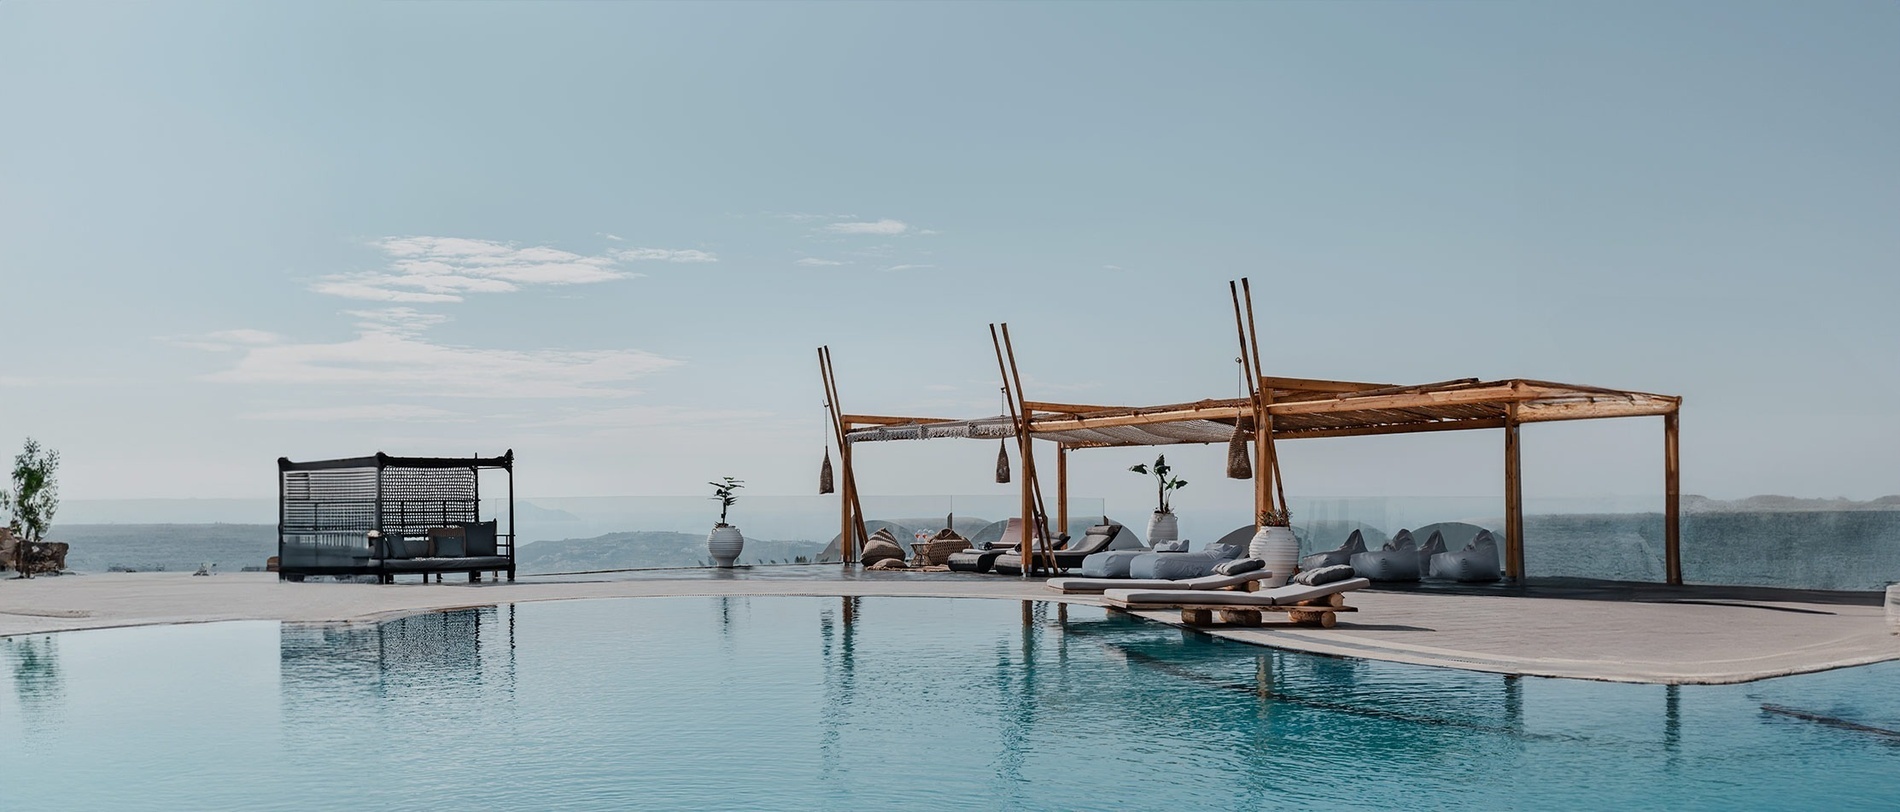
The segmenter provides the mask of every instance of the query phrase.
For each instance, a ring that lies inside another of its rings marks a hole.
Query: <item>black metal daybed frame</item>
[[[499,457],[432,458],[391,456],[380,452],[368,457],[302,462],[278,458],[280,503],[278,562],[279,579],[298,581],[309,575],[376,575],[381,583],[393,583],[396,574],[437,575],[465,571],[473,583],[486,571],[515,580],[514,456],[511,449]],[[498,533],[498,520],[480,521],[479,471],[498,470],[508,472],[507,533]]]

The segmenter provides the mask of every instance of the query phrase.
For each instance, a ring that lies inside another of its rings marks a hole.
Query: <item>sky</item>
[[[271,497],[276,459],[517,452],[521,493],[534,496],[701,495],[703,481],[731,474],[757,494],[812,494],[826,430],[814,348],[831,346],[847,412],[962,417],[997,414],[999,382],[986,325],[1009,323],[1031,399],[1149,405],[1237,394],[1227,279],[1252,279],[1269,374],[1396,383],[1519,376],[1683,395],[1683,489],[1723,499],[1766,493],[1865,499],[1898,492],[1900,299],[1900,6],[1892,3],[350,3],[0,3],[0,434],[0,450],[31,436],[62,452],[65,499]],[[1286,443],[1290,495],[1488,496],[1499,493],[1503,442],[1497,431]],[[1526,490],[1533,498],[1659,493],[1661,421],[1652,418],[1526,427]],[[993,444],[942,441],[869,447],[857,455],[866,494],[996,494]],[[1146,509],[1147,484],[1125,469],[1150,454],[1124,449],[1075,454],[1071,487],[1128,513]],[[1178,498],[1183,512],[1250,499],[1251,485],[1221,479],[1222,446],[1167,450],[1193,485]]]

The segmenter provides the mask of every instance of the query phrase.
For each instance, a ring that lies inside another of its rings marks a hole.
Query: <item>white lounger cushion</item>
[[[1273,573],[1265,570],[1256,570],[1236,575],[1212,575],[1182,580],[1091,578],[1057,578],[1046,580],[1046,586],[1067,593],[1095,593],[1111,589],[1132,590],[1216,590],[1270,578]]]
[[[1248,606],[1270,606],[1287,605],[1324,597],[1328,595],[1360,589],[1370,585],[1371,581],[1362,577],[1315,586],[1290,585],[1256,592],[1196,592],[1190,596],[1172,590],[1168,591],[1139,589],[1109,589],[1103,595],[1111,602],[1135,605],[1147,603],[1168,606],[1187,603],[1202,604]]]

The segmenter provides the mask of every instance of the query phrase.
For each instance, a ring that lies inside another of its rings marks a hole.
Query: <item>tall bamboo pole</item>
[[[1028,426],[1029,414],[1021,391],[1019,374],[1011,374],[1014,367],[1013,348],[1010,344],[1007,325],[1003,324],[1000,339],[997,330],[997,325],[993,323],[990,327],[1000,374],[1003,380],[1003,393],[1019,442],[1019,454],[1022,460],[1023,478],[1020,507],[1026,535],[1019,541],[1019,556],[1023,563],[1023,577],[1030,577],[1034,562],[1034,536],[1038,527],[1046,529],[1046,512],[1043,505]]]
[[[1032,496],[1035,515],[1035,526],[1045,557],[1045,562],[1053,573],[1055,565],[1054,538],[1048,526],[1048,512],[1040,487],[1039,478],[1034,461],[1033,437],[1029,430],[1031,414],[1028,407],[1008,325],[1002,323],[1002,336],[1009,363],[1009,370],[1014,383],[1021,416],[1023,452],[1026,476]],[[1029,577],[1030,567],[1025,566],[1025,577]],[[1031,542],[1038,540],[1032,537]]]
[[[1261,398],[1262,381],[1253,366],[1237,282],[1230,280],[1229,284],[1235,320],[1243,374],[1248,386],[1255,431],[1255,452],[1254,517],[1256,533],[1262,528],[1263,515],[1270,507],[1272,477],[1270,473],[1265,435],[1268,431],[1265,411]]]
[[[1257,381],[1256,385],[1260,391],[1259,417],[1256,428],[1257,433],[1264,437],[1265,463],[1263,467],[1271,471],[1271,480],[1279,500],[1278,510],[1284,511],[1288,509],[1285,496],[1283,483],[1273,438],[1272,417],[1270,411],[1272,399],[1271,392],[1264,381]],[[1264,377],[1264,370],[1261,362],[1257,329],[1255,322],[1255,313],[1249,278],[1243,277],[1240,281],[1245,300],[1253,368]]]
[[[842,563],[846,566],[856,562],[858,540],[868,539],[857,489],[850,445],[846,441],[847,427],[844,423],[837,393],[835,372],[828,345],[818,349],[822,376],[834,432],[840,451],[841,486],[840,490],[841,512],[841,525],[840,548]]]

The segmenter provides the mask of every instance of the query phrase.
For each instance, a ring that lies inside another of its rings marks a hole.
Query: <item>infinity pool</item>
[[[1889,809],[1899,802],[1900,718],[1900,663],[1733,686],[1660,687],[1527,678],[1274,652],[1088,608],[982,600],[786,598],[628,599],[539,603],[422,615],[371,625],[311,626],[250,622],[80,632],[0,639],[0,810],[137,809],[488,810],[1016,808],[1025,809],[1326,809],[1330,808]]]

